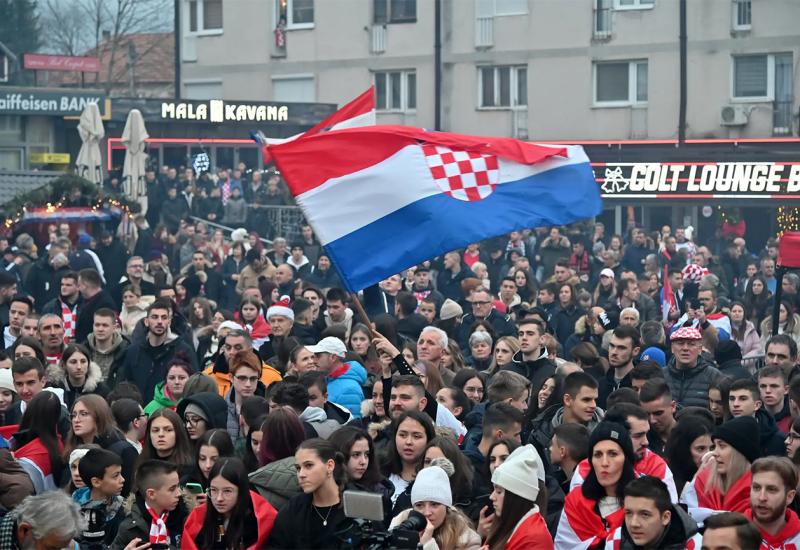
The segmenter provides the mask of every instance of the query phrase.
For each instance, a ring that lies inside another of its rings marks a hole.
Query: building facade
[[[441,128],[447,131],[511,136],[537,140],[668,140],[678,138],[681,81],[680,0],[441,0]],[[246,99],[343,103],[375,83],[380,122],[435,127],[436,55],[435,0],[184,0],[181,12],[182,95],[192,99]],[[797,61],[800,56],[800,3],[793,0],[707,0],[686,2],[686,137],[690,139],[729,139],[798,135]]]

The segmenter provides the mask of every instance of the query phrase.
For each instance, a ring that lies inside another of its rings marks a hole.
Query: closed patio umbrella
[[[80,117],[78,129],[82,142],[83,142],[76,161],[77,174],[98,185],[102,183],[103,179],[102,157],[100,150],[100,142],[104,137],[105,133],[100,112],[96,103],[90,103],[85,108]]]
[[[133,108],[129,113],[122,135],[121,141],[126,147],[126,153],[123,170],[123,188],[125,193],[130,199],[138,201],[142,207],[142,214],[147,212],[147,194],[145,176],[146,163],[148,156],[145,150],[145,140],[149,137],[145,127],[141,112]]]

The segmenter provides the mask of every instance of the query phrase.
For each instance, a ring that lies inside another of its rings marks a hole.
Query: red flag
[[[668,265],[665,265],[662,281],[663,285],[662,292],[663,292],[662,303],[662,320],[667,321],[669,317],[669,313],[673,309],[677,310],[677,301],[669,280],[669,272]]]

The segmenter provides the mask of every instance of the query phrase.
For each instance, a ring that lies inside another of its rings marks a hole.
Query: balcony
[[[793,107],[793,101],[789,100],[790,101],[777,101],[773,102],[773,136],[788,136],[793,134],[793,120],[794,116]]]
[[[593,39],[598,40],[609,40],[612,36],[612,8],[601,7],[603,8],[594,8],[593,27]]]
[[[371,30],[371,38],[370,49],[372,54],[381,54],[386,51],[387,43],[387,24],[373,24]]]
[[[279,24],[273,31],[273,37],[272,46],[270,54],[272,58],[285,58],[287,55],[287,35],[285,26],[283,24]]]
[[[487,49],[493,47],[493,34],[494,18],[491,16],[481,16],[476,17],[475,38],[475,45],[476,49]]]

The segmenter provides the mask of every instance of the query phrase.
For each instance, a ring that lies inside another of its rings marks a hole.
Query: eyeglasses
[[[88,411],[83,410],[83,411],[74,412],[70,414],[70,418],[74,420],[76,418],[87,418],[91,416],[91,413]]]
[[[233,377],[241,383],[246,383],[248,382],[252,384],[257,383],[260,377],[256,376],[251,376],[237,375]]]
[[[790,431],[787,435],[787,438],[793,441],[795,441],[800,440],[800,434],[793,432]]]
[[[234,498],[237,494],[237,490],[229,488],[221,489],[216,488],[212,487],[208,490],[208,494],[213,498],[216,498],[217,496],[221,496],[226,499]]]
[[[474,307],[476,305],[480,306],[483,305],[487,305],[491,303],[490,301],[483,301],[473,300],[475,301],[470,301],[470,305],[471,303]]]
[[[197,425],[201,422],[205,422],[205,419],[199,416],[189,415],[188,415],[184,417],[185,423],[191,425]]]

